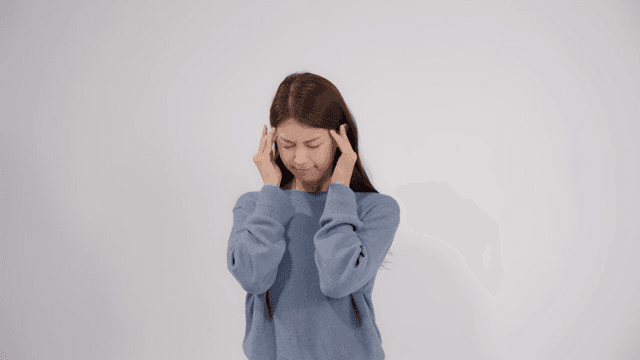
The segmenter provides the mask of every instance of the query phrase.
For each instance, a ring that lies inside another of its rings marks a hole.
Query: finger
[[[275,143],[276,145],[277,135],[277,129],[275,128],[273,128],[273,133],[271,137],[271,147],[273,148],[274,154],[276,149]]]
[[[345,124],[344,127],[344,129],[342,133],[345,140],[348,141],[348,137],[347,133],[348,125]]]
[[[259,147],[258,153],[260,154],[264,152],[265,145],[265,141],[266,137],[265,138],[266,132],[266,124],[263,128],[262,134]]]
[[[338,146],[338,147],[342,147],[343,140],[344,140],[342,136],[334,130],[331,130],[331,133]]]
[[[265,124],[264,132],[263,130],[263,136],[261,144],[261,153],[265,153],[265,151],[268,151],[268,146],[269,146],[268,142],[270,134]]]
[[[267,139],[265,149],[265,155],[269,155],[272,151],[274,149],[272,148],[273,142],[273,135],[274,129],[272,129],[269,133],[267,137]]]
[[[333,136],[338,148],[342,151],[343,145],[343,140],[334,130],[333,132]]]

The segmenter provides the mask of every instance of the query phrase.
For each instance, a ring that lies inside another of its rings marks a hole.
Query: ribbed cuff
[[[291,219],[294,215],[292,205],[284,190],[283,190],[278,186],[268,185],[264,185],[258,195],[255,212],[258,216],[267,216],[273,218],[283,225]]]
[[[325,214],[337,213],[357,216],[357,207],[356,196],[352,189],[342,184],[330,184],[324,210]]]

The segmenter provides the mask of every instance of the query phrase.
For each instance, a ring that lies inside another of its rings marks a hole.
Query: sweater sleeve
[[[237,280],[245,291],[249,293],[260,294],[266,292],[274,283],[277,273],[278,266],[286,249],[285,234],[285,225],[293,215],[293,210],[289,199],[283,190],[276,186],[264,185],[257,196],[247,193],[241,196],[233,210],[234,222],[228,245],[227,258],[228,269]]]
[[[324,210],[320,220],[320,229],[316,233],[314,237],[316,265],[319,271],[321,291],[327,296],[335,298],[343,297],[359,290],[375,276],[385,257],[392,243],[400,221],[400,210],[396,201],[391,196],[383,196],[364,214],[362,219],[358,218],[355,194],[350,188],[340,184],[330,184]]]

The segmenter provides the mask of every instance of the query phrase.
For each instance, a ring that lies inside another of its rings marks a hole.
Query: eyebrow
[[[306,141],[303,142],[305,143],[309,143],[316,140],[320,138],[320,136],[318,136],[314,138]],[[282,140],[286,142],[295,143],[294,141],[288,140],[284,138],[280,137],[278,137]]]

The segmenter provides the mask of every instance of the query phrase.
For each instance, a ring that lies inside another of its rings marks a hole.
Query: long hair
[[[274,97],[270,110],[270,125],[277,128],[280,124],[288,119],[293,119],[302,124],[315,128],[332,129],[337,132],[342,124],[348,124],[347,136],[352,148],[358,156],[352,174],[349,186],[353,192],[378,192],[371,183],[363,166],[358,148],[358,132],[355,120],[336,86],[328,80],[320,76],[307,72],[302,74],[294,73],[286,77],[279,86]],[[280,189],[294,179],[294,175],[285,167],[280,156],[276,160],[276,165],[280,168],[282,175]],[[341,154],[340,148],[336,148],[336,152],[333,161],[332,169],[334,169]],[[384,265],[387,260],[385,259],[382,264],[383,268],[388,269]],[[274,142],[276,149],[278,144]],[[389,254],[393,255],[389,250]]]

